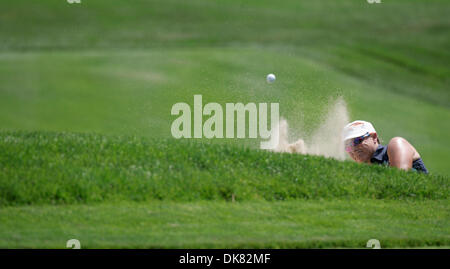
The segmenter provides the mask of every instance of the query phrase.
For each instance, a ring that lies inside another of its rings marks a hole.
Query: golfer
[[[377,134],[372,124],[369,122],[358,120],[347,124],[343,130],[343,138],[346,150],[351,158],[357,162],[373,164],[373,163],[392,166],[400,169],[407,170],[411,169],[419,172],[428,173],[428,172],[417,150],[405,139],[401,137],[393,137],[386,146],[381,145]]]

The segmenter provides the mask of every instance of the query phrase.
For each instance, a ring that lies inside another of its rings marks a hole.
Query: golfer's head
[[[369,122],[358,120],[345,126],[343,130],[343,137],[345,149],[346,151],[352,159],[358,162],[368,162],[377,148],[379,144],[379,140],[376,132],[372,124]]]

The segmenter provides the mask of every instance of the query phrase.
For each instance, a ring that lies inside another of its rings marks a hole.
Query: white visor
[[[376,131],[371,123],[366,121],[358,120],[350,123],[346,125],[343,129],[343,141],[345,141],[349,139],[359,137],[364,135],[367,133],[371,134],[372,133],[376,133]]]

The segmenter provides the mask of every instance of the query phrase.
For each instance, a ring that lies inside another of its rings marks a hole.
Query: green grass
[[[268,200],[351,198],[397,199],[446,199],[449,195],[449,177],[438,175],[427,175],[378,166],[360,165],[349,161],[343,162],[316,156],[281,154],[233,146],[171,140],[147,139],[132,137],[111,137],[96,135],[34,132],[36,133],[0,133],[0,205],[47,204],[63,204],[120,201],[124,200],[133,201],[165,200],[178,201],[215,200]]]
[[[225,144],[221,145],[170,139],[166,140],[124,136],[120,137],[88,134],[37,132],[1,132],[0,140],[0,247],[13,248],[64,248],[65,241],[72,238],[80,239],[84,248],[315,248],[344,247],[363,248],[368,239],[375,238],[382,242],[383,247],[436,247],[449,245],[449,178],[441,175],[427,175],[384,167],[357,164],[349,161],[343,162],[316,156],[273,153]]]
[[[450,25],[448,0],[391,0],[369,5],[365,0],[276,1],[260,0],[151,0],[122,1],[98,0],[69,5],[65,0],[15,1],[4,2],[0,11],[0,248],[64,248],[67,240],[74,237],[80,239],[83,247],[95,248],[242,247],[364,247],[368,239],[378,238],[383,247],[449,247],[449,221],[450,97]],[[178,102],[193,103],[193,94],[202,94],[204,102],[280,103],[281,116],[287,119],[291,130],[309,141],[335,98],[345,99],[351,120],[362,119],[372,122],[385,144],[394,136],[404,136],[419,152],[431,174],[426,175],[311,156],[278,154],[258,150],[259,139],[228,139],[181,141],[171,139],[170,126],[175,117],[170,116],[171,106]],[[264,82],[267,73],[276,73],[277,81],[271,85]]]
[[[448,201],[433,200],[427,201],[407,201],[352,199],[348,200],[302,200],[278,202],[253,201],[247,202],[201,201],[182,203],[178,202],[156,201],[145,203],[127,203],[92,205],[40,206],[0,207],[0,248],[65,248],[67,240],[74,238],[79,240],[82,248],[337,248],[365,248],[368,239],[379,239],[382,248],[414,247],[429,248],[446,247],[450,246],[449,227]]]
[[[330,101],[341,95],[347,103],[351,118],[371,120],[386,144],[393,136],[403,136],[417,148],[429,170],[448,175],[447,161],[449,157],[446,134],[450,133],[450,126],[444,123],[450,120],[450,110],[404,95],[397,94],[355,78],[344,75],[322,64],[300,56],[294,58],[282,51],[262,49],[227,49],[156,50],[151,52],[143,51],[106,53],[102,52],[52,52],[8,53],[9,57],[1,58],[0,77],[2,82],[0,86],[0,122],[3,129],[97,132],[105,134],[124,134],[163,138],[170,137],[170,126],[175,117],[170,115],[171,106],[178,102],[186,102],[193,105],[193,94],[203,94],[203,103],[217,102],[223,105],[228,102],[266,102],[279,102],[281,116],[286,118],[292,128],[308,139],[327,111]],[[277,70],[278,80],[274,85],[265,84],[264,77],[268,70]],[[259,139],[245,140],[234,139],[231,143],[242,144],[255,148],[259,145]],[[26,72],[28,79],[22,79],[22,71]],[[219,139],[213,142],[224,142]]]
[[[330,101],[341,95],[347,103],[351,120],[362,119],[371,121],[385,142],[395,136],[405,137],[417,148],[429,170],[448,175],[449,146],[450,122],[449,65],[449,22],[446,18],[450,8],[446,1],[390,1],[373,6],[364,1],[285,1],[278,3],[271,1],[135,1],[131,4],[119,1],[89,1],[76,5],[60,1],[45,0],[34,3],[19,0],[6,3],[0,13],[0,128],[9,130],[97,132],[105,134],[121,134],[165,138],[170,137],[171,107],[178,102],[192,103],[193,94],[202,94],[205,102],[268,102],[279,102],[281,114],[295,131],[309,138],[326,113]],[[277,75],[277,83],[269,85],[264,82],[265,75],[272,72]],[[257,147],[258,140],[233,140],[232,143]]]

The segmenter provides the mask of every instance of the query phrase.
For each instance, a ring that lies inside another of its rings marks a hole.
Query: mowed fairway
[[[313,201],[303,200],[279,202],[244,202],[234,203],[215,201],[209,201],[177,203],[156,201],[149,203],[129,203],[90,205],[36,206],[7,207],[0,209],[0,247],[19,248],[64,248],[67,240],[77,238],[81,243],[81,248],[337,248],[365,248],[368,240],[374,238],[379,239],[382,248],[441,247],[448,247],[450,243],[448,223],[449,217],[443,212],[448,209],[441,201],[412,202],[362,200],[353,200]]]
[[[449,246],[450,208],[449,197],[450,123],[450,29],[448,1],[387,1],[373,6],[364,1],[222,1],[84,1],[80,4],[46,0],[35,2],[19,0],[5,3],[0,12],[0,248],[64,248],[68,238],[79,238],[83,247],[98,248],[243,247],[364,247],[368,239],[378,238],[384,247],[428,247]],[[385,144],[394,136],[404,136],[417,148],[431,173],[429,177],[311,156],[276,154],[258,151],[259,139],[232,139],[198,140],[193,144],[171,140],[170,126],[175,117],[170,115],[172,105],[178,102],[193,104],[193,94],[202,94],[204,103],[280,103],[280,115],[288,120],[290,127],[308,140],[324,118],[332,102],[342,96],[352,120],[361,119],[372,121]],[[276,83],[267,84],[264,77],[269,73],[276,73]]]

